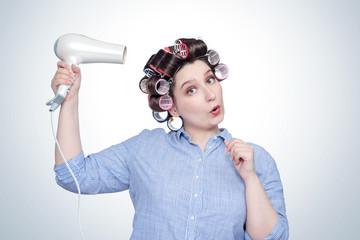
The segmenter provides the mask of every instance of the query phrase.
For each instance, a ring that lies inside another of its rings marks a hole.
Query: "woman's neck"
[[[198,144],[203,152],[207,143],[212,135],[220,133],[218,126],[215,127],[210,129],[199,129],[189,128],[185,126],[184,127],[184,131],[191,137],[191,141],[194,143]]]

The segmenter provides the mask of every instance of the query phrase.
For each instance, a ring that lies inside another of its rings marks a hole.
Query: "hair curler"
[[[215,70],[215,75],[218,80],[221,81],[225,79],[229,76],[229,69],[225,64],[221,63],[216,66],[214,72]]]
[[[139,87],[142,92],[146,94],[148,94],[147,85],[148,77],[143,77],[139,83]]]
[[[54,45],[54,50],[55,54],[60,60],[64,61],[70,65],[70,71],[72,64],[78,65],[84,63],[112,63],[123,64],[125,61],[127,49],[126,46],[122,45],[109,43],[90,38],[83,35],[77,34],[65,34],[57,39]],[[64,100],[71,86],[72,85],[59,85],[56,92],[54,97],[45,104],[52,107],[48,110],[51,112],[55,111],[61,104]]]
[[[183,127],[183,121],[181,117],[172,117],[168,118],[167,124],[168,128],[172,131],[177,131],[181,128]]]
[[[167,111],[157,112],[159,111],[153,111],[153,116],[155,120],[161,123],[161,122],[165,122],[169,117],[169,112]]]
[[[210,65],[211,64],[213,66],[218,64],[220,62],[220,58],[218,53],[214,50],[209,50],[207,53],[207,59]]]

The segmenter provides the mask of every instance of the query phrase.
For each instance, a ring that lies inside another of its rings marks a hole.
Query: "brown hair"
[[[139,85],[140,89],[145,93],[148,94],[149,107],[155,112],[161,112],[169,110],[159,105],[159,102],[165,94],[173,98],[173,89],[175,84],[174,77],[179,70],[185,65],[193,62],[198,59],[204,61],[213,71],[218,64],[211,65],[207,59],[208,48],[203,40],[191,38],[181,38],[175,41],[175,45],[161,49],[155,54],[150,57],[145,66],[144,69],[145,76],[140,80]],[[171,117],[169,112],[167,120]],[[164,80],[170,84],[164,84]],[[163,88],[160,91],[159,88]],[[158,121],[160,120],[154,118]]]

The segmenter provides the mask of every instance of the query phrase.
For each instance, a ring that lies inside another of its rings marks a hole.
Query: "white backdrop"
[[[1,127],[0,148],[1,152],[0,183],[1,190],[0,239],[80,239],[77,217],[77,195],[65,191],[55,183],[53,168],[54,143],[51,135],[50,114],[45,104],[53,95],[49,84],[56,70],[57,59],[53,51],[54,41],[64,33],[79,33],[104,41],[127,45],[128,49],[126,65],[104,64],[81,65],[83,77],[80,100],[81,137],[85,154],[89,154],[124,140],[138,133],[144,128],[167,127],[154,121],[145,96],[138,88],[138,83],[143,74],[142,69],[150,55],[181,37],[200,37],[220,53],[221,60],[230,67],[230,77],[222,83],[227,116],[220,127],[226,127],[234,137],[259,144],[269,151],[276,161],[283,181],[290,229],[290,239],[360,239],[359,223],[360,219],[360,173],[360,126],[360,46],[359,1],[240,1],[236,0],[208,1],[105,1],[38,1],[2,0],[0,4],[0,81]],[[83,197],[81,210],[84,232],[87,239],[129,239],[132,228],[133,208],[127,191],[119,193]]]

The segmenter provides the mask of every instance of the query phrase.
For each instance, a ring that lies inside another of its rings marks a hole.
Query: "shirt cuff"
[[[265,240],[271,240],[284,239],[284,236],[285,230],[281,220],[281,216],[279,215],[278,214],[278,219],[277,223],[269,235],[269,236],[264,239]]]
[[[82,151],[79,155],[74,158],[67,161],[68,164],[73,173],[76,175],[84,164],[84,154]],[[60,165],[56,167],[57,166],[54,166],[54,170],[59,181],[64,180],[72,176],[70,172],[65,163],[64,163]]]
[[[288,239],[285,237],[284,239],[285,233],[285,229],[283,229],[281,218],[280,214],[279,216],[278,214],[278,219],[277,223],[274,227],[269,235],[265,238],[262,240],[273,240]],[[246,230],[245,233],[245,239],[247,240],[251,240],[251,238],[248,234]]]

